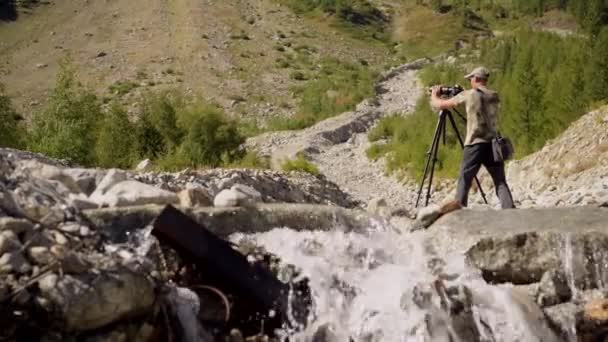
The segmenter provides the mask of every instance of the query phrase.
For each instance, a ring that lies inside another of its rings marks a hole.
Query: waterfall
[[[485,283],[478,271],[466,265],[464,256],[460,254],[443,255],[429,246],[424,234],[399,233],[387,226],[376,224],[366,233],[336,231],[296,231],[282,227],[265,233],[249,235],[239,233],[232,236],[230,240],[237,242],[244,238],[252,240],[280,257],[284,263],[296,265],[309,280],[314,302],[308,326],[301,332],[282,332],[283,339],[291,341],[399,341],[406,342],[439,341],[523,341],[552,341],[556,338],[527,312],[526,306],[513,296],[512,286],[492,286]]]

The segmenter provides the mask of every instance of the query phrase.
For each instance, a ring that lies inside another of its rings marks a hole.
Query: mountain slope
[[[330,18],[302,18],[271,0],[240,1],[151,0],[144,4],[121,0],[97,1],[79,1],[55,0],[49,4],[39,7],[30,15],[22,15],[17,21],[0,23],[0,74],[19,110],[27,114],[45,101],[46,94],[53,84],[60,60],[68,55],[79,70],[79,78],[102,95],[110,96],[109,87],[120,81],[131,81],[133,90],[127,89],[126,101],[141,90],[177,87],[214,100],[231,112],[245,115],[290,112],[296,103],[290,87],[298,83],[290,78],[291,68],[279,65],[280,59],[292,56],[314,69],[314,63],[320,56],[353,62],[365,60],[371,64],[380,64],[386,60],[387,48],[385,44],[357,39],[330,26]]]

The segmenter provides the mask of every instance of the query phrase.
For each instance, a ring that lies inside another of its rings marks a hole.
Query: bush
[[[187,132],[179,148],[177,153],[183,161],[189,164],[188,166],[202,165],[215,167],[231,163],[243,157],[244,151],[240,149],[240,145],[245,141],[244,137],[239,133],[238,127],[236,122],[226,118],[225,114],[216,106],[203,102],[199,102],[186,109],[183,115],[183,129],[187,128]]]
[[[57,158],[66,158],[86,166],[92,165],[95,160],[93,151],[96,138],[95,130],[98,122],[102,116],[101,105],[96,96],[76,82],[74,70],[70,66],[68,62],[63,62],[57,80],[57,84],[45,109],[34,114],[31,128],[29,145],[32,150]]]
[[[318,167],[311,162],[306,159],[303,154],[298,154],[295,159],[289,159],[285,160],[282,164],[282,170],[287,172],[294,171],[305,172],[315,176],[320,174]]]
[[[22,148],[25,137],[25,131],[21,123],[22,117],[18,115],[16,111],[13,108],[10,98],[4,94],[4,88],[2,84],[0,84],[0,147]]]
[[[140,86],[136,83],[132,81],[126,81],[122,80],[116,82],[111,85],[110,85],[108,89],[111,94],[121,96],[125,95],[132,91],[134,89]]]
[[[129,120],[126,111],[119,104],[113,103],[109,111],[104,117],[99,129],[95,150],[96,162],[99,166],[108,168],[112,167],[125,168],[130,168],[133,162],[136,138],[133,134],[135,127]]]

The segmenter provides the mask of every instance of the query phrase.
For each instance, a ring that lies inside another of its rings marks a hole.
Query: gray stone
[[[114,322],[135,317],[150,311],[155,301],[154,287],[152,283],[144,274],[137,274],[124,269],[113,271],[101,271],[96,274],[84,274],[76,276],[67,275],[57,280],[54,287],[40,285],[42,296],[51,300],[58,309],[58,314],[64,323],[64,329],[68,331],[85,331],[103,327]]]
[[[51,263],[55,260],[54,256],[51,253],[49,247],[31,247],[27,249],[27,253],[29,258],[34,264],[41,265],[47,265]]]
[[[262,197],[261,193],[252,187],[240,184],[236,184],[231,187],[232,192],[233,191],[239,192],[246,195],[251,201],[256,202],[260,202],[262,201]]]
[[[87,197],[82,194],[71,194],[73,193],[69,194],[67,199],[68,203],[71,207],[74,207],[81,210],[92,209],[98,208],[99,206],[98,204],[92,201]]]
[[[61,231],[65,233],[72,234],[76,234],[80,232],[81,226],[80,224],[72,222],[68,222],[68,223],[59,224],[58,229]]]
[[[111,207],[133,206],[137,205],[156,204],[162,205],[179,203],[179,199],[175,193],[160,189],[150,185],[135,181],[124,181],[114,185],[101,196],[92,196],[91,199],[95,200],[101,206],[107,205]]]
[[[136,171],[141,172],[149,171],[152,167],[153,165],[152,161],[149,159],[145,159],[138,163],[138,164],[136,167]]]
[[[204,207],[213,205],[212,197],[210,195],[207,190],[200,186],[187,186],[185,189],[178,193],[178,197],[180,202],[180,205],[186,207],[195,207],[202,206]]]
[[[20,249],[22,245],[18,237],[14,232],[10,230],[0,231],[0,255]]]
[[[82,192],[82,190],[76,181],[72,177],[71,175],[67,173],[62,169],[53,165],[43,164],[37,161],[33,160],[29,160],[20,163],[20,167],[28,170],[31,176],[49,181],[57,181],[66,188],[70,192],[74,193],[78,193]]]
[[[230,189],[230,190],[226,189],[221,191],[214,199],[214,207],[233,207],[244,206],[252,203],[251,198],[244,193]]]
[[[62,172],[70,176],[78,185],[84,194],[88,197],[96,188],[97,182],[101,180],[104,175],[104,171],[96,169],[74,168],[69,168],[62,171]]]
[[[116,184],[127,180],[127,172],[117,169],[111,169],[107,171],[107,172],[101,181],[100,181],[95,190],[89,197],[93,202],[98,202],[94,199],[103,195],[112,187]]]
[[[41,278],[38,282],[38,286],[39,288],[43,293],[46,292],[52,291],[56,286],[59,279],[58,275],[53,273],[49,273]]]
[[[0,217],[0,231],[9,230],[17,234],[21,234],[32,230],[34,226],[30,221],[23,219],[8,217]]]
[[[60,245],[67,245],[69,242],[65,235],[57,231],[53,231],[52,233],[52,237],[55,242]]]
[[[32,267],[20,251],[14,251],[3,254],[0,258],[0,274],[14,273],[23,274],[31,271]]]

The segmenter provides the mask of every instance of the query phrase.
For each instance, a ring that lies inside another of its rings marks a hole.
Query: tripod
[[[443,109],[439,113],[439,119],[435,131],[431,146],[427,154],[428,155],[423,175],[418,192],[416,203],[416,207],[418,207],[426,179],[429,178],[426,196],[425,206],[428,206],[431,196],[431,191],[434,174],[435,165],[437,160],[437,156],[441,137],[443,137],[444,146],[446,141],[446,121],[449,120],[452,127],[462,148],[464,149],[464,144],[456,125],[451,111]],[[485,194],[476,175],[475,180],[485,203],[488,203]],[[465,121],[464,117],[456,111],[457,114]]]

